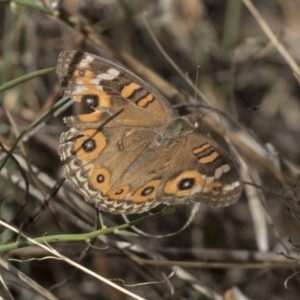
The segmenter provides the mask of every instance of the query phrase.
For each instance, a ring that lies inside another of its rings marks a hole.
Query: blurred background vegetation
[[[240,170],[243,180],[257,185],[246,184],[243,196],[237,204],[226,208],[211,208],[203,205],[190,226],[175,236],[162,238],[138,237],[111,234],[94,241],[94,245],[105,249],[91,249],[85,253],[86,243],[63,242],[50,245],[60,253],[119,285],[152,282],[160,283],[130,287],[124,287],[143,299],[245,299],[300,299],[299,260],[297,254],[299,238],[300,102],[298,65],[300,60],[300,0],[174,0],[138,1],[120,0],[2,1],[0,5],[0,120],[0,219],[31,237],[40,237],[46,235],[90,232],[94,227],[95,212],[93,208],[82,200],[66,182],[61,188],[57,185],[64,176],[58,154],[60,134],[66,130],[61,117],[79,113],[83,108],[78,104],[59,111],[54,106],[60,98],[60,84],[54,71],[23,82],[20,77],[33,72],[56,66],[58,54],[63,50],[74,49],[90,52],[120,63],[153,85],[174,104],[188,104],[196,98],[192,82],[206,97],[196,96],[200,108],[181,106],[179,114],[197,111],[204,115],[200,130],[209,134],[230,151]],[[134,299],[58,259],[38,260],[49,255],[37,245],[5,252],[0,259],[0,296],[8,299]],[[192,205],[177,207],[175,213],[142,224],[141,229],[150,234],[162,235],[177,231],[189,217]],[[0,226],[0,246],[16,240],[18,236]],[[123,217],[103,213],[104,223],[109,227],[124,223]],[[19,135],[27,129],[16,148],[9,151]],[[147,23],[167,55],[166,57],[147,28]],[[44,112],[49,114],[40,125],[34,123]],[[2,86],[15,79],[19,80],[13,88],[6,88]],[[28,278],[45,289],[40,290],[30,282]],[[161,261],[178,262],[160,265]],[[266,22],[269,32],[261,28]],[[176,273],[167,279],[177,265]],[[169,61],[175,62],[182,74]],[[274,34],[276,43],[269,41]],[[17,270],[26,275],[26,280]]]

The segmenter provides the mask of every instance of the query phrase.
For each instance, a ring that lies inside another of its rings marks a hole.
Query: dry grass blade
[[[138,296],[124,289],[99,275],[95,273],[88,269],[87,269],[66,257],[62,255],[51,247],[41,244],[26,236],[22,233],[16,229],[11,226],[0,220],[0,224],[10,230],[21,235],[22,237],[23,238],[40,247],[44,249],[53,255],[65,262],[94,277],[101,281],[105,282],[106,284],[111,286],[127,295],[132,297],[134,299],[143,300],[144,298]],[[2,262],[4,267],[6,264]],[[48,298],[51,299],[56,299],[55,297],[53,298]],[[37,285],[35,289],[39,288]]]
[[[32,288],[32,289],[36,291],[47,299],[52,300],[57,300],[59,299],[49,292],[44,288],[38,284],[33,280],[22,272],[7,262],[5,259],[1,258],[0,259],[0,263],[1,267],[5,269],[9,272],[16,276],[20,281],[21,282]]]
[[[253,15],[263,30],[270,40],[274,46],[286,61],[287,63],[291,68],[297,75],[299,78],[300,74],[300,70],[298,64],[288,52],[282,44],[276,37],[261,15],[259,13],[253,4],[251,0],[243,0],[243,3],[246,5],[249,10]]]
[[[4,295],[5,299],[10,300],[14,300],[14,298],[10,292],[2,276],[0,274],[0,285],[1,285],[0,289]]]

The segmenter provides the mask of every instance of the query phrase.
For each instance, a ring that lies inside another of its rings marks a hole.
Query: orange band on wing
[[[121,95],[126,98],[128,98],[133,95],[133,93],[137,90],[141,88],[141,86],[133,82],[128,85],[124,86],[121,92]]]
[[[146,105],[154,100],[154,96],[152,94],[148,94],[147,96],[139,100],[138,100],[136,104],[141,107],[143,107],[148,106]]]
[[[215,151],[213,152],[209,155],[205,157],[200,158],[199,161],[199,162],[203,164],[212,163],[218,156],[219,158],[219,156],[218,152]]]
[[[82,122],[89,123],[99,121],[103,112],[92,112],[94,113],[86,114],[82,114],[77,116],[80,121]]]
[[[207,149],[211,147],[211,145],[207,143],[208,144],[205,144],[201,146],[198,148],[193,149],[193,154],[197,155],[197,154],[201,153]]]

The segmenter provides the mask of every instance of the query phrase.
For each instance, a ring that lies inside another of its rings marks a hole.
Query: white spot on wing
[[[82,68],[86,68],[88,64],[90,64],[94,59],[92,56],[88,55],[79,63],[79,67]]]
[[[112,80],[116,78],[120,73],[118,70],[111,68],[106,71],[106,73],[103,73],[96,76],[96,78],[92,79],[90,82],[95,85],[98,86],[102,80]]]
[[[227,164],[225,164],[221,166],[215,170],[215,175],[213,176],[217,179],[219,179],[222,175],[224,173],[228,173],[226,172],[230,171],[230,166]]]
[[[226,191],[230,191],[235,189],[236,188],[240,186],[240,182],[238,181],[237,181],[233,183],[224,187],[223,189]]]
[[[86,90],[88,89],[83,85],[76,85],[75,89],[72,91],[72,95],[79,95],[81,94]]]
[[[86,55],[85,60],[89,62],[92,62],[94,59],[95,58],[89,55]]]
[[[103,88],[101,85],[101,81],[104,80],[112,80],[116,78],[120,73],[118,70],[111,68],[106,71],[106,73],[102,73],[97,75],[96,77],[90,80],[90,82],[93,86],[94,84],[98,89],[103,90]],[[78,93],[79,95],[80,91],[78,88]],[[76,93],[74,92],[73,92],[74,94]],[[81,87],[80,85],[79,87]]]
[[[120,73],[118,70],[111,68],[112,69],[108,69],[107,72],[109,74],[113,75],[114,77],[114,78],[118,76]]]
[[[99,79],[99,81],[104,80],[113,80],[116,76],[113,74],[107,73],[104,73],[97,75],[97,79]]]
[[[103,90],[102,86],[100,84],[100,79],[98,78],[93,78],[95,79],[91,79],[90,82],[91,84],[96,86],[98,89]]]
[[[215,177],[214,176],[208,177],[207,178],[204,174],[203,177],[205,180],[205,184],[208,184],[214,181],[215,179]]]
[[[229,171],[230,171],[230,166],[227,164],[223,165],[222,166],[223,172],[226,173]]]

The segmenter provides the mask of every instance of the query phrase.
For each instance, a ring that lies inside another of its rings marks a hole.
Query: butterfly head
[[[182,117],[189,125],[190,126],[195,129],[197,129],[199,128],[202,121],[202,118],[205,116],[201,114],[190,114],[188,115],[187,115],[183,117]]]

